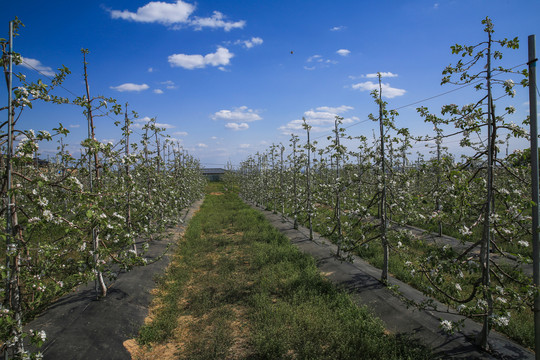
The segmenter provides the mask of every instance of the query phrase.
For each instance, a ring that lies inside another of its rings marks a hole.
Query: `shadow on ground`
[[[170,230],[171,235],[152,242],[146,255],[150,264],[143,267],[137,267],[130,271],[120,273],[118,277],[109,287],[108,296],[96,301],[93,283],[80,287],[75,291],[64,296],[54,303],[41,315],[25,326],[26,329],[45,330],[48,339],[40,350],[46,359],[132,359],[129,353],[123,346],[123,341],[136,337],[139,329],[148,313],[148,308],[152,298],[150,291],[156,287],[155,276],[163,273],[175,246],[168,248],[169,242],[175,244],[185,229],[188,222],[201,204],[201,199],[188,210],[183,219],[183,224]],[[166,255],[152,263],[152,259],[157,259],[167,251]]]

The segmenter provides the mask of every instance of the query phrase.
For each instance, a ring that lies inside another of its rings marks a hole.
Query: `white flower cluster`
[[[439,326],[444,332],[449,333],[453,332],[453,325],[451,321],[447,320],[441,320]]]
[[[509,324],[509,313],[507,316],[493,315],[492,317],[493,323],[497,325],[502,327],[510,325]]]
[[[42,330],[35,332],[34,330],[30,329],[29,332],[30,336],[35,337],[42,341],[45,341],[46,339],[46,332],[43,330]]]

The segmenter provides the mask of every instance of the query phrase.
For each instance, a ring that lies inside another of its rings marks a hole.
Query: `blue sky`
[[[422,105],[437,113],[444,103],[467,104],[479,98],[470,88],[458,91],[410,106],[404,106],[455,89],[452,85],[440,86],[442,69],[460,58],[451,54],[450,46],[457,43],[471,45],[485,40],[481,19],[489,16],[495,24],[495,38],[520,37],[520,50],[508,51],[500,65],[511,67],[527,62],[527,35],[539,33],[540,1],[479,0],[353,1],[292,0],[162,1],[29,1],[8,1],[2,8],[0,37],[7,37],[8,22],[17,15],[26,26],[14,41],[15,51],[20,52],[27,63],[43,73],[21,66],[15,69],[33,79],[49,75],[63,64],[73,71],[64,84],[65,88],[78,95],[84,95],[83,70],[81,48],[89,49],[88,61],[91,95],[113,97],[138,112],[141,118],[154,117],[166,128],[168,134],[208,166],[223,166],[229,161],[236,165],[249,154],[265,150],[272,143],[287,142],[303,115],[315,126],[313,136],[324,142],[336,114],[344,117],[350,135],[371,135],[377,124],[365,121],[369,113],[378,113],[369,93],[369,89],[378,80],[370,77],[377,72],[386,73],[383,92],[391,108],[400,108],[396,125],[409,128],[416,136],[432,134],[432,129],[416,114],[415,107]],[[74,154],[78,153],[87,128],[81,109],[71,105],[40,104],[25,112],[17,124],[21,129],[50,130],[60,122],[72,132],[66,140]],[[122,135],[109,116],[95,120],[98,140],[117,142]],[[528,92],[517,87],[517,96],[510,102],[518,109],[512,119],[519,124],[528,112]],[[41,157],[54,154],[56,143],[41,145]],[[445,144],[454,152],[460,152],[456,141]],[[66,90],[58,88],[57,95],[73,98]],[[424,144],[418,144],[411,152],[424,151]],[[5,86],[1,86],[0,97],[7,99]],[[512,147],[523,147],[518,141]]]

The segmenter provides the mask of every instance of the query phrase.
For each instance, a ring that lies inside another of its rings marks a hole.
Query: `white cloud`
[[[249,40],[238,40],[234,43],[237,44],[241,44],[247,48],[251,48],[257,45],[261,45],[263,43],[263,39],[259,37],[253,37]]]
[[[216,140],[219,138],[215,136],[212,136],[211,138],[212,140]]]
[[[172,54],[168,57],[168,61],[172,67],[182,67],[191,70],[197,68],[203,68],[208,65],[215,66],[227,65],[230,63],[230,59],[235,55],[229,52],[229,50],[223,47],[219,47],[215,53],[211,53],[204,56],[200,55]]]
[[[146,23],[158,23],[169,26],[173,29],[177,30],[187,26],[191,26],[200,31],[203,27],[215,28],[222,28],[226,31],[236,28],[243,28],[246,22],[243,20],[234,22],[226,21],[224,15],[218,11],[214,11],[211,17],[191,17],[196,9],[195,5],[179,0],[173,3],[168,3],[160,1],[152,1],[143,6],[138,8],[136,12],[132,12],[128,10],[108,10],[113,19],[122,19],[130,21]]]
[[[345,29],[347,27],[343,26],[335,26],[331,28],[330,31],[340,31]]]
[[[406,94],[406,90],[391,87],[388,83],[381,83],[382,92],[382,96],[388,98],[392,98]],[[353,84],[351,87],[356,90],[365,91],[379,90],[379,85],[370,81],[361,83]]]
[[[315,110],[311,109],[303,113],[308,124],[312,126],[311,132],[322,132],[331,130],[334,127],[335,117],[354,108],[350,106],[343,105],[336,107],[330,107],[326,106],[318,107]],[[288,122],[286,125],[277,128],[285,134],[296,133],[304,133],[303,124],[303,120],[299,119]],[[360,120],[356,117],[343,118],[342,123],[345,124]]]
[[[178,150],[179,148],[178,146],[183,143],[184,140],[183,139],[179,139],[174,137],[167,137],[167,141],[172,144],[175,149]]]
[[[80,124],[73,124],[68,126],[71,128],[80,128]]]
[[[344,105],[340,105],[342,106],[334,107],[329,107],[325,106],[316,108],[317,111],[332,113],[338,114],[349,111],[354,109],[353,107]]]
[[[251,146],[251,144],[241,144],[240,143],[239,148],[244,149],[250,148]]]
[[[142,129],[144,125],[146,125],[151,119],[150,117],[146,116],[145,117],[136,119],[133,121],[133,125],[135,128]],[[155,122],[155,126],[159,128],[172,129],[176,127],[175,125],[165,123],[161,123]]]
[[[311,66],[304,66],[305,71],[306,70],[313,70],[317,68],[318,67],[320,68],[324,68],[328,67],[332,64],[337,64],[337,61],[323,58],[321,55],[316,54],[316,55],[311,56],[305,61]]]
[[[110,88],[119,92],[138,92],[143,91],[148,89],[150,87],[146,84],[142,84],[126,83],[115,87],[111,86]]]
[[[208,148],[208,145],[207,145],[203,143],[199,143],[198,145],[197,143],[197,147],[202,148]]]
[[[52,77],[56,75],[54,71],[53,71],[51,67],[45,66],[38,60],[30,58],[22,57],[22,62],[20,65],[24,67],[29,69],[33,69],[38,71],[42,74],[46,76]]]
[[[176,89],[177,87],[173,81],[169,80],[162,82],[159,84],[165,85],[167,89],[171,90],[172,89]]]
[[[438,9],[439,7],[439,3],[435,3],[433,7],[434,9]]]
[[[156,127],[168,129],[172,129],[176,127],[177,126],[171,125],[173,124],[161,123],[157,123],[156,121]]]
[[[235,131],[246,130],[250,127],[249,126],[247,123],[238,123],[230,122],[232,123],[228,123],[224,126],[227,128]]]
[[[167,25],[179,23],[186,23],[195,9],[194,5],[179,0],[174,3],[167,3],[159,1],[153,1],[143,6],[138,8],[136,14],[127,10],[120,11],[118,10],[110,10],[111,17],[114,19],[121,19],[139,22],[151,23],[155,22]]]
[[[347,56],[352,52],[349,50],[345,49],[341,49],[335,52],[337,53],[337,54],[341,56]]]
[[[183,131],[177,131],[179,132],[174,132],[173,135],[180,136],[187,136],[188,134],[187,132]]]
[[[381,76],[381,78],[390,77],[390,78],[397,77],[398,77],[398,75],[390,72],[380,72]],[[371,73],[365,75],[365,78],[378,78],[378,73]]]
[[[154,69],[151,67],[149,67],[147,71],[150,73],[154,72]]]
[[[218,11],[214,11],[212,16],[209,18],[201,18],[197,17],[189,23],[197,29],[195,30],[200,30],[204,27],[215,28],[222,28],[226,31],[230,31],[231,29],[238,28],[242,28],[245,26],[246,22],[242,20],[234,22],[229,22],[224,20],[224,15]]]
[[[162,94],[164,93],[163,90],[159,89],[154,89],[153,92],[157,94]]]
[[[212,119],[217,120],[224,120],[236,122],[249,122],[261,120],[263,118],[254,110],[250,109],[246,106],[242,106],[237,108],[233,108],[233,110],[221,110],[212,115]]]

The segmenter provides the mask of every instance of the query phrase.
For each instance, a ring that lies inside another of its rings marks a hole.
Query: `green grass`
[[[405,247],[398,250],[394,248],[390,251],[389,271],[391,275],[443,303],[455,308],[460,305],[450,300],[440,292],[435,291],[424,275],[417,271],[413,277],[410,267],[406,265],[407,260],[414,262],[418,259],[426,258],[430,253],[442,249],[437,246],[422,240],[400,235],[393,231],[389,231],[388,236],[389,242],[395,245],[399,239]],[[494,329],[505,334],[518,343],[529,348],[534,349],[534,326],[532,309],[527,306],[511,308],[509,325],[502,327],[494,325]],[[314,215],[313,230],[335,243],[337,239],[336,233],[329,234],[328,228],[332,229],[334,225],[333,210],[325,207],[319,207]],[[364,246],[356,247],[352,252],[380,270],[383,265],[383,251],[381,240],[377,239]],[[472,289],[472,284],[480,277],[479,273],[472,273],[464,271],[464,279],[458,279],[463,289],[463,294],[469,294]],[[447,282],[438,285],[450,294],[455,295],[458,299],[464,295],[456,293],[454,285],[457,279],[452,274],[448,274]],[[507,273],[524,283],[530,282],[530,277],[516,271],[505,265],[501,264],[501,268]],[[494,282],[506,289],[521,292],[520,285],[503,278],[504,283]],[[350,232],[349,237],[359,239],[364,231],[360,226],[344,228]],[[306,217],[299,217],[299,223],[304,226],[308,226]],[[379,231],[375,228],[374,232],[364,234],[366,238],[371,238]],[[435,229],[435,224],[426,223],[421,226],[429,231],[431,225]],[[341,223],[351,220],[343,215]],[[464,305],[474,306],[476,299]],[[454,259],[459,254],[454,253]]]
[[[182,340],[183,344],[177,358],[203,359],[430,359],[430,352],[410,339],[386,334],[382,322],[372,316],[366,308],[356,306],[348,295],[338,290],[321,276],[312,258],[301,253],[281,234],[266,221],[260,213],[249,208],[234,193],[227,192],[223,195],[208,195],[200,211],[191,221],[171,267],[159,282],[160,289],[153,321],[141,328],[138,341],[146,345]],[[221,184],[211,183],[206,193],[222,191]]]

